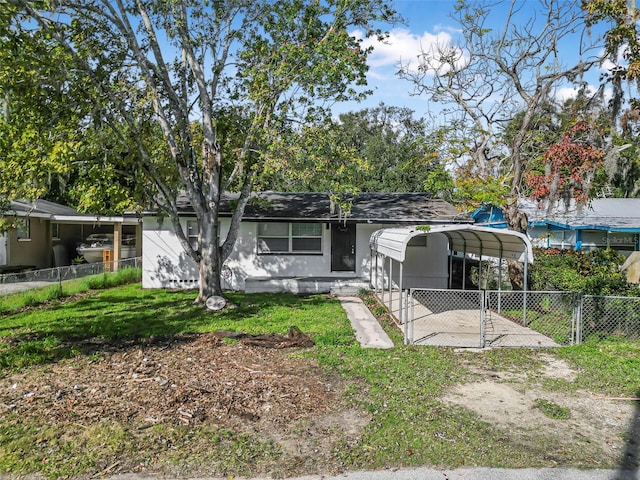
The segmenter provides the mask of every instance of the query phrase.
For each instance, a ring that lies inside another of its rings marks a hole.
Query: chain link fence
[[[611,338],[635,340],[640,340],[640,298],[581,295],[570,292],[548,291],[519,291],[413,289],[402,295],[397,291],[387,297],[392,314],[397,314],[393,307],[405,303],[407,312],[403,324],[405,343],[459,347],[509,346],[538,347],[568,345]]]
[[[27,284],[38,284],[57,283],[72,279],[85,277],[128,268],[141,268],[142,264],[142,257],[135,257],[116,261],[76,264],[74,265],[28,271],[17,273],[0,274],[0,294],[12,293],[11,286],[17,287],[14,290],[21,290],[20,286],[27,286]]]
[[[577,296],[570,292],[548,291],[487,291],[487,308],[492,318],[504,319],[548,337],[555,343],[561,345],[568,345],[575,343],[576,327],[576,306]],[[524,330],[519,333],[525,336]]]
[[[405,343],[425,345],[444,345],[458,347],[481,347],[482,339],[483,312],[480,307],[484,302],[484,291],[431,289],[427,290],[419,289],[412,289],[410,293],[408,319],[405,329]]]
[[[640,340],[640,297],[603,296],[583,295],[579,307],[579,312],[581,320],[577,334],[577,342],[594,341],[615,338],[620,338],[632,340]]]

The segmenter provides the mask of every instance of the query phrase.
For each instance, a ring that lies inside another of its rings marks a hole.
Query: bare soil
[[[151,338],[118,345],[107,344],[83,345],[84,349],[96,353],[41,367],[26,370],[0,378],[0,415],[17,414],[17,418],[43,424],[88,426],[105,421],[119,422],[137,431],[144,431],[157,425],[184,427],[211,424],[237,432],[249,433],[263,440],[272,440],[283,448],[291,468],[282,470],[282,475],[316,472],[330,472],[337,468],[331,449],[336,440],[356,442],[370,419],[365,412],[351,408],[343,401],[344,381],[321,370],[313,360],[297,354],[301,348],[265,348],[291,345],[282,339],[266,339],[266,345],[251,339],[229,342],[214,334],[194,334],[168,338]],[[593,452],[594,462],[619,457],[624,446],[623,437],[634,413],[633,403],[593,396],[590,392],[550,393],[542,388],[545,378],[560,378],[570,383],[577,374],[564,362],[541,352],[547,366],[533,374],[476,368],[479,380],[454,387],[442,400],[446,404],[464,406],[505,432],[510,440],[539,449],[548,448],[548,464],[559,463],[578,450]],[[536,399],[544,399],[570,409],[571,417],[565,420],[549,418],[534,406]],[[161,465],[141,465],[121,459],[105,472],[111,475],[121,472],[153,471]],[[193,476],[201,473],[191,464],[189,472],[171,471],[172,476]]]
[[[545,366],[537,374],[495,370],[476,369],[482,380],[459,385],[442,398],[445,403],[463,406],[474,411],[481,418],[507,433],[512,440],[536,449],[547,448],[546,461],[560,464],[565,457],[580,451],[582,457],[593,456],[593,463],[622,458],[627,431],[632,424],[636,407],[634,403],[623,399],[599,396],[587,391],[577,390],[568,393],[550,392],[542,388],[543,379],[560,379],[570,383],[576,378],[577,373],[564,360],[542,353],[537,358],[545,362]],[[551,418],[536,407],[536,400],[544,400],[568,409],[571,417],[566,419]]]
[[[360,430],[369,421],[366,415],[348,408],[340,401],[344,386],[339,378],[326,375],[311,360],[295,355],[297,348],[268,348],[257,346],[255,339],[227,343],[216,334],[196,334],[164,339],[151,339],[115,346],[93,345],[98,353],[0,378],[0,414],[17,413],[19,418],[48,424],[86,426],[102,421],[118,421],[141,431],[156,425],[193,426],[211,424],[237,432],[252,433],[262,440],[275,440],[296,465],[295,470],[331,470],[331,464],[324,460],[336,438],[358,438]],[[141,471],[142,467],[122,460],[107,473]],[[282,337],[266,346],[281,346]],[[195,472],[172,472],[192,476]]]

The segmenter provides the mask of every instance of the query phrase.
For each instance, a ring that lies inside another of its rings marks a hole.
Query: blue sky
[[[369,60],[369,86],[375,93],[366,101],[360,104],[350,104],[339,106],[333,110],[338,113],[372,107],[382,102],[388,105],[405,106],[414,109],[416,117],[437,113],[440,107],[429,102],[426,96],[411,96],[412,86],[408,81],[400,79],[396,74],[400,62],[415,62],[421,49],[426,50],[434,44],[447,44],[455,41],[459,33],[458,26],[450,16],[456,3],[455,0],[395,0],[395,7],[407,21],[407,25],[399,25],[392,28],[388,45],[377,45]],[[575,48],[576,43],[566,42],[560,55],[565,63],[569,63],[577,58]],[[523,18],[528,18],[528,13],[539,6],[539,0],[523,0]],[[502,28],[505,24],[500,22],[500,18],[504,16],[504,10],[497,8],[492,13],[497,28]],[[596,87],[599,71],[594,71],[588,82]],[[557,95],[565,97],[570,94],[569,90],[559,90]]]

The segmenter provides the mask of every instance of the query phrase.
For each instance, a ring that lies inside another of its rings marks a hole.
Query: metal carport
[[[503,259],[518,261],[524,263],[525,293],[528,289],[527,280],[527,265],[533,261],[532,245],[528,237],[524,234],[508,230],[498,230],[493,228],[470,225],[439,225],[426,227],[407,227],[382,229],[373,233],[370,240],[371,256],[375,261],[370,280],[372,285],[377,289],[380,284],[378,259],[383,256],[382,291],[384,303],[384,260],[389,259],[389,279],[388,284],[390,299],[392,303],[393,275],[394,261],[400,265],[397,286],[399,293],[399,322],[406,324],[406,305],[403,309],[403,292],[405,288],[404,272],[408,245],[417,237],[445,237],[447,247],[436,253],[449,259],[449,289],[451,285],[451,264],[454,252],[460,252],[463,260],[463,278],[465,278],[466,260],[468,254],[477,255],[481,267],[483,258],[489,257],[499,259],[501,265]]]

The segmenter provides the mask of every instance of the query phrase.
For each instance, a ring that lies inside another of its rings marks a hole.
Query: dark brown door
[[[355,224],[338,225],[334,224],[331,227],[331,271],[348,271],[355,272],[356,268],[355,256],[356,240],[356,231]]]

